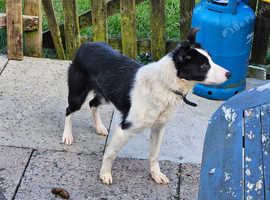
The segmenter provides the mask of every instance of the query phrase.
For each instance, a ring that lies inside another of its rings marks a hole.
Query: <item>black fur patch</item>
[[[120,123],[122,129],[124,130],[130,128],[132,125],[132,123],[124,120]]]
[[[204,81],[206,78],[207,73],[210,68],[210,66],[208,58],[195,49],[191,47],[182,46],[180,45],[173,53],[173,59],[177,70],[177,74],[179,78],[182,78],[188,80],[200,81]]]
[[[187,40],[181,42],[176,48],[170,55],[172,56],[177,72],[178,77],[181,78],[188,80],[198,81],[202,81],[206,79],[206,77],[207,73],[210,68],[209,59],[194,48],[201,49],[202,49],[201,45],[200,44],[195,42],[196,34],[199,30],[199,28],[192,28],[189,32],[187,38]]]
[[[122,113],[124,121],[129,111],[131,105],[130,98],[130,92],[134,84],[136,73],[142,65],[130,58],[123,55],[111,48],[108,44],[101,42],[95,42],[93,43],[85,43],[81,45],[77,52],[72,64],[70,66],[68,75],[69,95],[69,109],[71,113],[77,110],[85,100],[88,93],[93,90],[97,97],[90,102],[90,106],[98,106],[100,103],[100,99],[102,98],[113,103],[118,110]]]

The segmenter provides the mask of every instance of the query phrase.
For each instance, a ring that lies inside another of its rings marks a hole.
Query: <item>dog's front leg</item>
[[[160,171],[160,167],[159,165],[158,158],[160,150],[160,145],[161,147],[162,140],[164,133],[164,126],[160,124],[156,124],[151,128],[150,145],[150,159],[149,157],[150,165],[150,169],[152,178],[158,183],[161,184],[167,184],[169,183],[169,179]]]
[[[69,114],[67,117],[66,115],[64,130],[62,138],[62,143],[67,145],[71,145],[73,141],[72,130],[72,115],[74,114]]]
[[[136,134],[136,133],[129,130],[124,130],[118,125],[117,125],[111,139],[110,144],[109,144],[103,157],[102,168],[101,166],[100,174],[100,178],[104,184],[112,184],[112,176],[111,174],[112,164],[117,155],[122,147],[127,143],[130,138]]]

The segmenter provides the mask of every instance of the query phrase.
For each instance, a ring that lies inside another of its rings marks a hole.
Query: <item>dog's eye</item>
[[[210,69],[210,65],[206,63],[205,63],[199,67],[201,68],[201,69],[206,71],[206,70]]]

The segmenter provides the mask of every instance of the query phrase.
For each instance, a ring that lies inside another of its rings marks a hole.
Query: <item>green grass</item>
[[[167,39],[175,39],[175,40],[179,39],[179,0],[166,0],[166,33]],[[150,38],[150,21],[149,2],[148,0],[136,6],[136,13],[137,35],[138,38]],[[120,14],[115,15],[108,18],[108,33],[110,37],[120,37],[121,32]],[[54,0],[54,7],[58,23],[61,24],[64,22],[62,7],[62,1],[58,0]],[[90,9],[90,0],[77,0],[78,9],[78,13],[81,14],[86,11]],[[92,28],[91,27],[81,30],[81,35],[85,35],[92,36]],[[48,25],[45,16],[43,16],[43,30],[48,29]]]

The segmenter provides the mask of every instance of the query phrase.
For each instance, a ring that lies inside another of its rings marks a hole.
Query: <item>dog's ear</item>
[[[196,43],[195,42],[197,32],[201,29],[199,28],[193,28],[188,32],[187,36],[187,40],[192,44]]]
[[[187,53],[190,50],[191,46],[190,42],[187,39],[186,41],[182,41],[176,48],[173,52],[173,59],[178,67],[180,65],[183,63],[187,60],[191,59],[190,55],[189,57]]]

